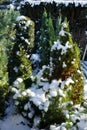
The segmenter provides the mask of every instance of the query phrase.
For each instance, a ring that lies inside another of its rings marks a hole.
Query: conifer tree
[[[83,81],[82,77],[83,77],[81,72],[80,55],[80,49],[79,49],[77,44],[74,41],[73,43],[72,35],[70,33],[69,26],[69,22],[68,24],[67,19],[65,19],[65,20],[62,24],[62,25],[61,29],[59,33],[59,37],[57,41],[55,42],[54,43],[54,44],[51,49],[50,68],[51,66],[52,73],[52,77],[50,78],[54,79],[52,78],[58,79],[65,80],[70,77],[74,80],[74,84],[72,86],[73,92],[70,93],[72,93],[71,96],[74,99],[73,102],[76,103],[80,101],[81,101],[83,94]],[[78,78],[77,74],[78,76],[79,74],[80,82],[76,83],[78,79]],[[73,94],[74,96],[72,96]],[[74,98],[75,97],[75,100]]]
[[[16,23],[16,27],[15,25],[16,31],[16,43],[15,43],[11,53],[11,56],[9,60],[9,66],[8,64],[9,70],[10,83],[12,83],[19,77],[23,79],[23,80],[27,80],[30,76],[32,72],[32,69],[30,59],[32,49],[34,45],[33,43],[34,41],[34,23],[27,17],[23,16],[19,16],[18,18],[17,16]]]
[[[39,46],[41,58],[41,64],[44,65],[48,65],[49,64],[50,54],[50,49],[55,39],[55,35],[54,30],[52,19],[50,13],[48,17],[48,15],[46,11],[46,9],[43,13],[42,19],[41,22],[40,37],[39,42]]]
[[[75,104],[82,100],[83,88],[83,79],[82,74],[80,68],[80,52],[78,46],[73,42],[72,37],[72,36],[69,31],[69,26],[66,18],[65,20],[62,24],[61,30],[59,32],[58,36],[58,40],[52,43],[49,50],[46,48],[50,52],[49,59],[50,57],[50,62],[47,61],[47,65],[43,66],[41,70],[35,75],[33,76],[34,75],[31,76],[32,82],[31,86],[26,89],[21,89],[16,86],[19,84],[14,84],[15,89],[13,88],[14,94],[15,92],[14,97],[15,103],[24,116],[28,118],[32,129],[50,129],[51,125],[57,126],[55,127],[59,129],[67,128],[65,129],[70,129],[77,123],[76,119],[74,123],[72,120],[73,115],[77,114],[75,110],[74,108],[73,110],[74,104]],[[78,77],[79,75],[80,80],[77,81]],[[44,54],[46,57],[45,53]],[[20,82],[19,85],[20,87]]]

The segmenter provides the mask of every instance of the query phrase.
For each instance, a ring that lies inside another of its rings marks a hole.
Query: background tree
[[[47,10],[44,10],[41,22],[40,36],[39,41],[39,47],[41,59],[41,64],[44,65],[48,65],[49,64],[50,54],[50,49],[55,39],[55,35],[54,30],[52,19],[50,14],[48,15],[46,11]]]

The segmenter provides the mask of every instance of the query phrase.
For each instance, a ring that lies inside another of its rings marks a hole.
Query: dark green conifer
[[[48,65],[49,64],[50,56],[50,48],[51,48],[53,43],[55,39],[55,35],[54,30],[52,19],[50,13],[48,17],[48,15],[46,11],[46,9],[43,13],[41,24],[40,34],[39,45],[40,52],[41,58],[41,64],[44,65]]]

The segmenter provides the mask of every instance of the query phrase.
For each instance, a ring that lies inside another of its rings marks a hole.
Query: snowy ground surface
[[[2,119],[0,121],[0,130],[32,130],[29,128],[28,121],[27,120],[23,118],[20,114],[16,113],[14,104],[13,103],[12,98],[10,98],[9,101],[9,103],[5,113],[7,115]],[[87,130],[87,114],[83,114],[85,115],[82,115],[81,121],[78,123],[79,129],[80,130]],[[84,95],[87,100],[87,76],[84,81]],[[87,70],[87,60],[83,65],[83,70],[86,76]]]
[[[1,120],[0,121],[0,130],[29,130],[28,121],[21,116],[20,114],[16,113],[14,103],[13,105],[12,97],[10,97],[9,103],[5,113],[7,115]]]

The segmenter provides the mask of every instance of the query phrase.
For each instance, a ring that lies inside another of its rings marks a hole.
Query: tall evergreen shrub
[[[32,49],[34,45],[33,42],[34,44],[34,25],[33,21],[32,21],[27,17],[23,16],[19,16],[18,18],[17,16],[15,28],[16,30],[16,41],[14,45],[12,50],[10,59],[9,60],[9,69],[10,83],[12,83],[19,77],[24,79],[22,80],[27,80],[30,76],[32,72],[32,69],[30,60],[29,60],[31,55]]]
[[[80,55],[80,50],[78,46],[74,41],[73,43],[72,35],[70,34],[69,27],[69,22],[68,24],[67,19],[65,19],[65,20],[62,24],[62,25],[61,29],[59,33],[59,37],[57,41],[55,42],[54,43],[54,44],[51,49],[50,68],[51,66],[52,72],[52,79],[60,79],[64,80],[70,77],[74,80],[74,85],[73,83],[72,88],[73,92],[71,92],[71,94],[74,100],[72,101],[75,103],[79,102],[79,100],[80,102],[83,94],[83,81],[82,77],[83,77],[81,72]],[[79,77],[80,81],[79,83],[79,81],[77,77]]]
[[[50,54],[50,49],[55,39],[55,35],[52,19],[50,14],[48,15],[46,11],[47,10],[44,10],[41,22],[40,35],[39,41],[39,45],[41,60],[41,64],[44,65],[48,65],[49,64]]]

